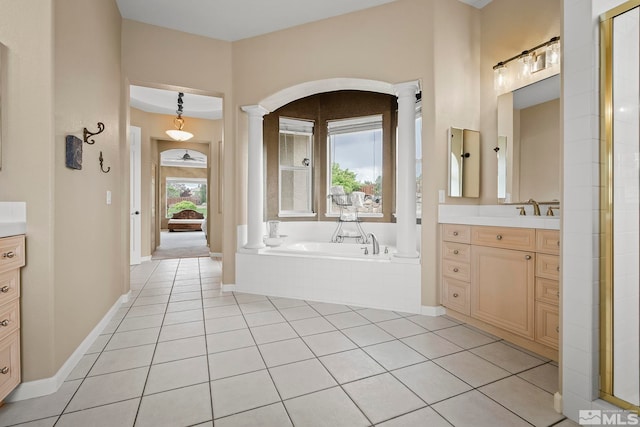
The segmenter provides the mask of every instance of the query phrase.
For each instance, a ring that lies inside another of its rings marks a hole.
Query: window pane
[[[306,134],[302,134],[280,133],[280,166],[293,166],[298,167],[307,166],[310,161],[311,156],[310,151],[310,135]]]
[[[383,178],[382,127],[381,116],[373,116],[369,118],[363,118],[358,120],[354,131],[349,131],[348,127],[341,127],[338,121],[329,123],[329,152],[331,168],[330,187],[342,186],[345,193],[363,192],[363,202],[360,207],[356,202],[355,207],[361,213],[382,213],[382,182]],[[328,213],[337,213],[341,211],[334,203],[329,203],[328,208]],[[333,134],[332,129],[339,129],[339,133]],[[355,121],[351,118],[348,122]],[[363,123],[369,119],[369,123]]]
[[[311,210],[310,177],[310,170],[282,170],[280,178],[281,190],[280,211],[308,212]]]

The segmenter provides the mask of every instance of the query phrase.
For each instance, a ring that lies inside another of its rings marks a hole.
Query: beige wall
[[[497,144],[497,97],[493,87],[493,66],[499,62],[561,34],[561,0],[541,0],[537,1],[521,0],[494,0],[481,10],[481,50],[482,54],[480,71],[481,85],[481,104],[480,102],[482,149],[481,204],[497,204],[497,159],[493,149]]]
[[[49,0],[0,0],[0,42],[7,47],[7,62],[6,89],[2,95],[3,120],[2,129],[2,168],[0,172],[0,201],[27,201],[27,230],[26,265],[22,270],[22,312],[21,323],[23,380],[47,377],[56,371],[53,354],[54,328],[54,309],[53,305],[54,283],[54,232],[53,228],[54,190],[54,156],[55,150],[53,105],[54,101],[53,60],[53,2]]]
[[[185,117],[185,129],[195,134],[193,139],[188,142],[182,143],[167,141],[166,130],[172,128],[174,116],[149,113],[131,107],[130,112],[130,124],[141,128],[142,150],[141,184],[142,190],[142,257],[150,256],[155,249],[152,243],[155,239],[155,246],[160,244],[158,227],[152,222],[151,213],[151,205],[154,198],[156,199],[156,220],[161,228],[166,228],[166,221],[162,222],[163,214],[163,206],[162,190],[165,184],[159,179],[160,173],[158,150],[158,142],[162,142],[161,150],[176,148],[194,149],[208,155],[209,184],[208,189],[208,233],[211,252],[222,253],[222,214],[220,209],[219,196],[221,172],[219,166],[220,144],[223,137],[223,120],[205,120]],[[152,190],[151,183],[152,163],[156,165],[156,184],[160,186]],[[206,169],[203,176],[207,176]]]
[[[224,160],[222,197],[223,220],[222,229],[223,237],[222,250],[228,254],[234,254],[236,235],[235,175],[234,122],[236,116],[232,93],[232,43],[193,35],[128,20],[122,20],[122,63],[124,76],[129,83],[163,88],[182,89],[189,92],[222,97],[223,103],[222,149]],[[234,283],[235,256],[231,255],[223,258],[223,283]],[[168,53],[179,53],[179,61],[170,60]]]

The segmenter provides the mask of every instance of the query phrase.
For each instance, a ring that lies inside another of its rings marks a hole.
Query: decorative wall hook
[[[94,133],[89,131],[86,127],[83,130],[83,139],[85,143],[92,145],[96,142],[92,138],[89,143],[89,137],[100,134],[101,133],[105,130],[105,125],[101,122],[96,123],[98,127],[98,131]]]
[[[103,160],[103,155],[102,151],[100,151],[99,158],[100,168],[103,173],[107,173],[109,172],[111,168],[109,167],[105,170],[103,165],[104,159]]]

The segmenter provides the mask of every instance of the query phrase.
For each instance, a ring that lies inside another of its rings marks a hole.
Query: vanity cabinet
[[[559,232],[555,230],[541,230],[521,228],[443,224],[441,236],[442,305],[452,310],[451,314],[480,327],[486,326],[487,331],[498,335],[503,331],[503,338],[511,339],[519,345],[533,344],[529,348],[535,351],[557,349],[559,328],[558,317]]]
[[[20,357],[20,306],[19,302],[20,292],[20,269],[25,263],[25,256],[24,252],[25,242],[24,235],[0,238],[0,402],[20,383],[21,378]]]

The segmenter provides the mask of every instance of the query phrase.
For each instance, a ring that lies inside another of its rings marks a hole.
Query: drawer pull
[[[458,255],[459,253],[459,252],[457,249],[453,251],[454,256],[455,255]]]
[[[0,373],[3,374],[7,374],[9,372],[9,368],[5,366],[1,370],[0,368]]]
[[[8,251],[10,252],[3,253],[2,256],[3,260],[5,258],[11,259],[15,257],[17,255],[12,251]]]
[[[557,269],[558,273],[560,271],[560,267],[558,265]]]
[[[558,291],[557,290],[556,294],[559,299],[560,296],[560,292]]]
[[[453,272],[456,272],[456,274],[459,270],[456,266],[454,269],[453,267]]]
[[[531,258],[531,255],[526,255],[525,258],[527,260],[531,260],[532,256]]]
[[[8,293],[10,291],[10,287],[8,286],[2,286],[4,287],[0,288],[0,292],[4,293]]]
[[[3,319],[5,320],[0,321],[0,326],[1,326],[5,327],[9,325],[10,321],[7,319]]]
[[[496,238],[498,240],[502,240],[503,236],[502,238],[502,235],[497,235]]]
[[[460,295],[457,293],[453,293],[453,297],[456,298]]]
[[[556,327],[556,332],[559,333],[559,326]]]
[[[452,236],[458,236],[459,232],[458,234],[458,231],[454,231],[452,234],[454,235]]]

